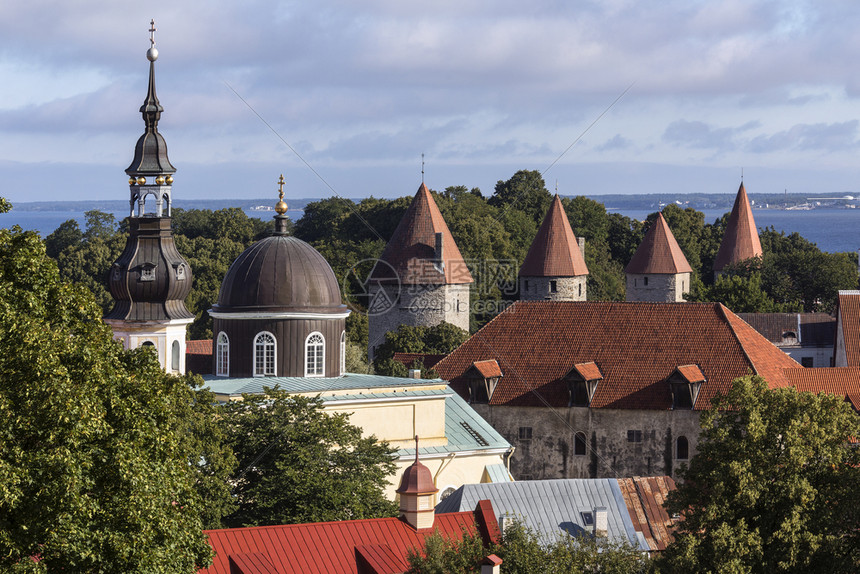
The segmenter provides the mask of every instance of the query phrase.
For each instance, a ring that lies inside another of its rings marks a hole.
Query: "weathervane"
[[[422,183],[424,183],[424,153],[422,153],[421,156],[422,161],[421,166]]]
[[[284,195],[283,188],[285,182],[283,174],[281,174],[278,181],[279,189],[279,200],[283,200]]]
[[[155,42],[154,35],[157,29],[155,26],[154,19],[151,19],[151,26],[149,30],[150,34],[150,38],[151,46],[147,52],[147,59],[153,62],[157,59],[158,55],[158,51],[155,47]]]

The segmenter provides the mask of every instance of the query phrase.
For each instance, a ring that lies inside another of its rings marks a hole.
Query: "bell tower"
[[[158,57],[154,36],[156,29],[153,20],[149,31],[151,46],[146,54],[150,64],[147,95],[140,109],[146,129],[136,143],[133,162],[127,169],[130,197],[129,234],[124,251],[110,269],[109,288],[114,301],[113,309],[103,318],[128,350],[150,344],[156,351],[160,362],[166,372],[185,373],[186,327],[195,317],[185,306],[184,301],[191,291],[192,273],[189,265],[177,250],[172,233],[171,220],[173,175],[176,170],[168,159],[166,142],[158,130],[158,123],[163,109],[156,95],[154,64]]]

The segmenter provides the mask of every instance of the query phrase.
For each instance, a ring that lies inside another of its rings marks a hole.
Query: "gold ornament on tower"
[[[283,215],[287,211],[288,207],[287,203],[283,201],[284,194],[283,189],[285,182],[283,175],[281,173],[279,180],[279,200],[276,205],[275,210],[279,215]]]

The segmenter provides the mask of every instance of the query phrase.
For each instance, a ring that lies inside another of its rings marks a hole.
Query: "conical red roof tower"
[[[646,274],[666,274],[691,273],[692,269],[661,212],[659,213],[657,219],[647,232],[642,242],[629,263],[625,269],[625,273]]]
[[[557,193],[536,236],[532,243],[518,274],[522,277],[569,277],[587,275],[588,271],[585,261],[560,199]]]
[[[755,257],[759,257],[763,253],[749,200],[743,184],[741,182],[734,205],[727,224],[726,231],[713,265],[714,272],[719,273],[728,265],[740,262]]]

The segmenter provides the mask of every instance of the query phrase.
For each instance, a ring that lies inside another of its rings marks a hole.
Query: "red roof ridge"
[[[666,221],[663,214],[659,211],[656,221],[651,225],[636,252],[625,269],[625,273],[646,274],[666,274],[691,273],[692,269]]]
[[[525,277],[568,277],[585,275],[589,273],[584,259],[559,196],[556,194],[520,268],[519,275]]]
[[[747,260],[751,258],[761,256],[763,252],[748,196],[742,182],[740,186],[730,215],[726,227],[726,231],[713,264],[714,271],[720,271],[728,265]]]
[[[388,265],[376,265],[370,274],[370,279],[380,281],[393,281],[398,280],[403,284],[472,284],[473,279],[446,223],[430,191],[426,185],[422,182],[409,207],[401,219],[379,259]],[[442,256],[440,262],[436,249],[436,233],[442,233]]]

